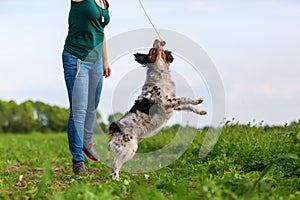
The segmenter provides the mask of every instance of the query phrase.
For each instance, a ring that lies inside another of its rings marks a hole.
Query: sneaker
[[[83,147],[83,153],[87,158],[88,159],[94,162],[100,161],[99,160],[99,158],[95,151],[93,147],[93,143],[91,141],[89,142],[84,144]]]
[[[73,172],[75,175],[86,176],[88,175],[88,172],[86,167],[84,163],[76,163],[78,164],[73,164]]]

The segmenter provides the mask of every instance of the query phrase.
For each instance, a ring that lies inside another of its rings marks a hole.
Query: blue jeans
[[[93,126],[96,114],[96,112],[99,102],[102,88],[103,80],[103,64],[102,59],[95,61],[82,61],[77,57],[65,51],[64,50],[62,54],[64,73],[65,81],[68,93],[69,102],[70,106],[70,111],[67,130],[69,147],[71,153],[73,157],[72,160],[73,163],[79,163],[84,162],[84,157],[82,153],[83,143],[87,143],[91,141],[93,133]]]

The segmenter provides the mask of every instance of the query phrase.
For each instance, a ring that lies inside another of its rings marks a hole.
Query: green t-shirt
[[[91,60],[96,61],[102,57],[103,46],[104,32],[104,27],[110,22],[110,18],[108,9],[109,5],[106,1],[107,7],[105,10],[96,4],[95,0],[85,0],[81,2],[75,2],[71,1],[71,8],[69,14],[69,29],[67,37],[64,46],[64,50],[83,60]]]

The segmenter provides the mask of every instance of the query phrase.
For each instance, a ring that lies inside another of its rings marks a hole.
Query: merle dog
[[[199,105],[203,100],[199,99],[194,100],[184,97],[176,98],[175,89],[175,85],[171,78],[169,67],[173,60],[172,52],[162,49],[166,42],[162,41],[156,40],[153,45],[148,54],[142,54],[138,53],[134,54],[136,61],[147,68],[147,73],[146,80],[142,88],[142,93],[135,102],[134,106],[122,117],[117,121],[112,123],[109,128],[109,132],[112,137],[109,142],[108,147],[109,151],[113,154],[114,158],[112,169],[112,178],[115,180],[119,180],[119,171],[122,165],[127,161],[133,158],[137,150],[139,141],[144,138],[148,137],[164,124],[172,115],[173,110],[184,110],[191,111],[200,115],[205,115],[206,111],[199,110],[192,105]]]

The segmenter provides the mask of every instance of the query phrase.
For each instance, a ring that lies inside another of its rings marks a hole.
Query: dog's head
[[[154,42],[153,46],[150,50],[148,54],[144,54],[138,53],[134,54],[135,58],[136,61],[141,64],[145,64],[154,63],[159,59],[161,58],[163,60],[165,64],[172,63],[174,59],[172,55],[172,52],[167,50],[164,50],[163,47],[166,43],[165,41],[159,41],[157,38]]]

